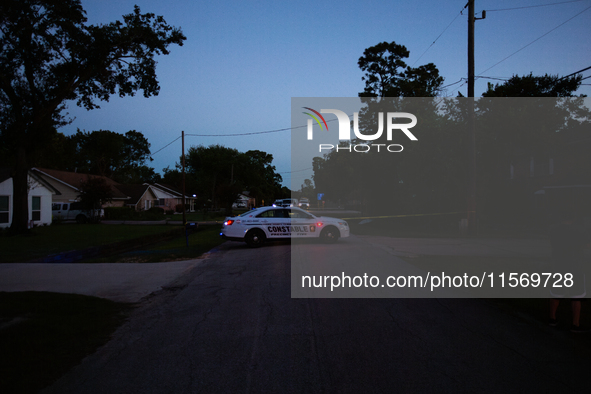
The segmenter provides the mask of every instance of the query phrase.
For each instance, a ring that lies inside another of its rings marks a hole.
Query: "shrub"
[[[164,209],[160,207],[153,207],[149,209],[148,208],[147,212],[156,214],[160,215],[164,215]]]
[[[105,219],[110,220],[133,220],[136,216],[136,212],[130,207],[106,207],[104,209]]]

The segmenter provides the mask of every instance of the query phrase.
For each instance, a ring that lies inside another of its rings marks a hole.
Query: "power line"
[[[185,136],[210,137],[224,137],[243,136],[264,134],[280,132],[308,127],[307,126],[300,126],[285,128],[266,131],[254,132],[243,133],[213,134],[192,134],[186,133]],[[152,156],[159,152],[167,147],[182,137],[179,136],[174,140],[169,143],[155,152],[150,155]],[[338,119],[327,120],[327,124],[329,122],[337,121]]]
[[[438,40],[445,32],[455,21],[458,17],[462,15],[463,10],[469,5],[467,3],[466,6],[462,8],[462,9],[455,17],[447,26],[436,38],[429,46],[419,57],[411,66],[412,68]]]
[[[307,171],[313,168],[311,167],[307,168],[301,170],[291,171],[279,172],[279,174],[288,174],[300,172]]]
[[[580,73],[587,70],[591,69],[591,66],[588,67],[583,69],[570,74],[559,79],[560,80],[567,78]],[[582,78],[584,79],[588,78],[587,76],[586,78]]]
[[[308,127],[306,126],[298,126],[298,127],[278,129],[274,130],[264,131],[259,132],[239,133],[217,134],[185,134],[186,136],[209,137],[225,137],[240,136],[253,135],[273,133],[291,130],[299,128]]]
[[[586,0],[572,0],[570,1],[560,2],[544,4],[540,5],[527,6],[511,8],[487,10],[485,11],[489,12],[504,11],[515,10],[524,9],[541,7],[548,6],[565,4],[579,2],[584,1],[588,1]]]
[[[570,21],[588,10],[591,9],[591,5],[582,11],[567,20],[544,34],[526,45],[514,52],[498,62],[494,64],[490,67],[482,71],[481,73],[483,73],[491,69],[509,58],[526,48],[539,40],[552,32]]]
[[[181,138],[181,136],[178,137],[166,145],[150,155],[151,156],[152,156],[169,146]]]

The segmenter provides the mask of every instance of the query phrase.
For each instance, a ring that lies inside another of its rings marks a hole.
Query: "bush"
[[[136,218],[136,212],[130,207],[104,207],[105,220],[131,220]]]
[[[153,207],[143,212],[139,212],[139,217],[146,220],[160,220],[164,219],[164,209],[159,207]]]
[[[153,207],[149,209],[148,208],[147,212],[159,215],[164,215],[164,209],[160,207]]]

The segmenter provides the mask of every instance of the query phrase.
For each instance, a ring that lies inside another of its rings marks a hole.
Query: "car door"
[[[289,215],[286,209],[270,209],[256,216],[266,235],[268,239],[285,238],[290,237],[291,232],[289,222]]]
[[[316,236],[315,232],[316,228],[315,222],[316,222],[315,217],[299,209],[291,209],[289,213],[291,223],[292,237],[297,238],[305,238],[312,237]]]

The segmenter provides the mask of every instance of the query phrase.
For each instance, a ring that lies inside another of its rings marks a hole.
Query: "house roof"
[[[82,183],[86,181],[89,178],[99,178],[104,180],[107,185],[111,188],[113,199],[127,199],[130,197],[115,187],[120,184],[105,176],[104,176],[57,170],[36,167],[31,170],[53,179],[78,191],[80,190]]]
[[[29,170],[28,175],[33,179],[54,194],[62,194],[58,190],[45,180],[37,174]],[[7,167],[2,167],[0,170],[0,184],[8,179],[12,178],[12,169]]]
[[[132,205],[137,205],[137,204],[148,190],[150,189],[150,185],[144,184],[136,184],[126,185],[118,184],[114,186],[122,193],[129,197],[129,199],[125,204]]]
[[[183,193],[182,192],[182,191],[175,187],[169,184],[159,183],[154,183],[149,185],[153,187],[169,193],[173,195],[174,197],[178,198],[182,198]],[[191,196],[186,194],[185,195],[186,198],[191,198]]]

